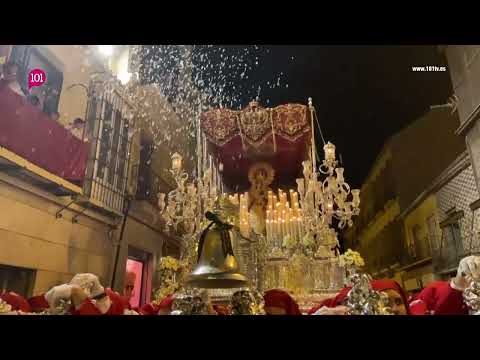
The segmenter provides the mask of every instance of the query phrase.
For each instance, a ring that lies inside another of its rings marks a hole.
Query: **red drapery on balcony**
[[[85,143],[75,137],[60,124],[50,119],[47,114],[34,107],[24,98],[15,93],[5,86],[0,86],[0,145],[47,171],[74,183],[81,184],[84,179],[89,147],[89,143]]]

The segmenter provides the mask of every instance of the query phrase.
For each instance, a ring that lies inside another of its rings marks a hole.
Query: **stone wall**
[[[76,273],[91,272],[98,275],[102,283],[108,282],[113,248],[113,244],[109,235],[109,225],[113,223],[107,218],[88,212],[78,218],[78,223],[72,223],[72,218],[76,213],[70,210],[64,210],[61,218],[57,219],[55,215],[69,200],[57,198],[25,184],[21,188],[19,179],[8,178],[5,174],[0,174],[0,230],[0,264],[26,268],[36,270],[36,276],[33,288],[33,295],[40,294],[57,284],[69,281]],[[79,207],[72,206],[76,211],[82,211]]]

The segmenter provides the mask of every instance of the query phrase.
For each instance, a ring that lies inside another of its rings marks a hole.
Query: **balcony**
[[[59,123],[51,119],[46,113],[30,104],[25,97],[19,95],[6,86],[0,87],[0,171],[6,174],[17,178],[58,196],[72,196],[72,201],[85,208],[90,208],[109,216],[119,217],[123,215],[123,209],[129,175],[130,144],[134,126],[133,119],[133,106],[127,101],[119,88],[105,87],[106,81],[91,82],[88,91],[88,105],[86,111],[86,124],[84,133],[89,141],[82,141],[74,136]]]
[[[58,196],[82,194],[82,186],[84,179],[88,156],[89,144],[74,137],[71,133],[56,122],[50,119],[48,115],[32,105],[23,97],[15,93],[8,87],[2,87],[0,93],[0,171],[18,177],[43,189],[51,192]]]

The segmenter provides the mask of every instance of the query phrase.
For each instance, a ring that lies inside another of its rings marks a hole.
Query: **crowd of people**
[[[168,315],[172,313],[172,307],[176,294],[171,294],[157,302],[148,303],[139,308],[131,307],[130,300],[133,295],[132,276],[126,275],[126,283],[123,295],[109,288],[104,288],[100,283],[98,277],[93,274],[77,274],[69,283],[56,286],[45,293],[26,300],[21,296],[12,292],[4,292],[0,294],[0,299],[11,307],[12,311],[16,311],[20,313],[36,313],[48,311],[53,314],[61,312],[72,315]],[[394,315],[469,315],[469,310],[463,299],[463,292],[473,281],[480,282],[480,256],[470,256],[461,260],[457,271],[457,275],[449,281],[435,281],[431,283],[413,298],[408,299],[405,291],[396,281],[387,279],[370,281],[373,290],[385,293],[388,297],[390,307]],[[270,289],[264,293],[264,311],[266,315],[302,315],[298,304],[286,291],[278,289]],[[351,288],[345,287],[335,296],[324,301],[308,311],[308,315],[348,315],[348,307],[344,304]],[[209,315],[230,315],[229,306],[214,305],[209,301],[208,310]],[[68,308],[61,308],[61,303],[68,303]]]
[[[30,89],[23,88],[18,80],[19,66],[14,62],[8,62],[2,65],[2,72],[0,78],[0,89],[6,87],[19,96],[25,99],[27,103],[45,114],[46,118],[56,122],[60,122],[60,114],[57,110],[57,103],[59,96],[58,90],[47,86],[37,87],[33,87]],[[82,118],[75,118],[72,122],[67,125],[66,128],[72,135],[81,140],[85,140],[84,132],[85,122]]]

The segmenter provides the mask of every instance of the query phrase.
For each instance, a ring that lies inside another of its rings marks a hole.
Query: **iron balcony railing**
[[[88,92],[89,96],[86,113],[86,122],[85,135],[91,143],[91,147],[87,165],[87,171],[83,188],[85,195],[89,197],[91,202],[95,202],[108,209],[118,212],[122,211],[126,194],[131,144],[134,126],[134,109],[118,87],[107,81],[91,81]]]

